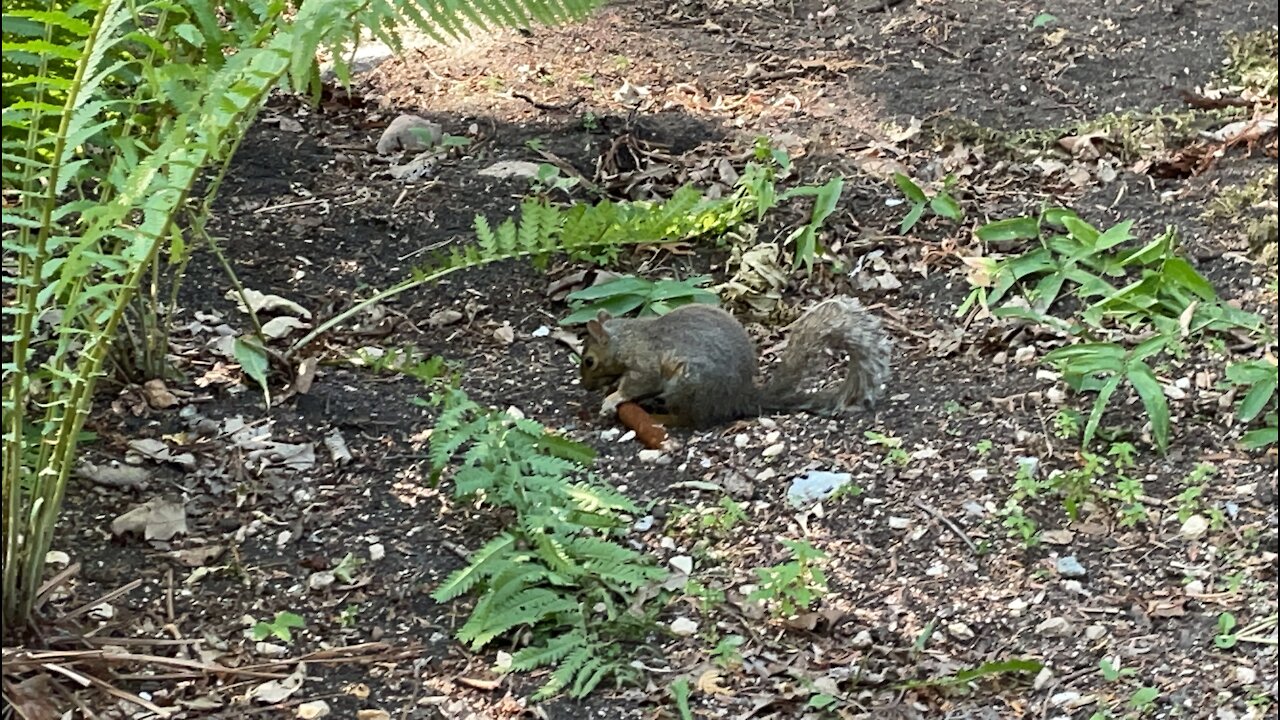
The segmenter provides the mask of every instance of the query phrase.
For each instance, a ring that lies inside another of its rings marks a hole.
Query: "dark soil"
[[[1000,524],[1021,456],[1037,456],[1044,472],[1079,468],[1079,441],[1056,432],[1063,384],[1037,361],[1062,338],[1015,324],[955,317],[969,290],[962,262],[972,230],[929,219],[903,237],[889,171],[900,169],[926,185],[954,172],[970,221],[1034,213],[1045,201],[1069,206],[1100,227],[1131,218],[1142,240],[1176,225],[1189,255],[1224,297],[1275,322],[1274,272],[1255,264],[1238,225],[1201,216],[1220,186],[1257,177],[1274,163],[1275,144],[1230,149],[1200,176],[1160,180],[1120,164],[1116,180],[1078,186],[999,151],[939,133],[940,121],[966,121],[994,131],[1061,130],[1104,115],[1180,108],[1179,92],[1212,84],[1223,63],[1226,34],[1275,29],[1276,2],[1027,3],[945,0],[829,4],[801,2],[630,3],[607,8],[579,27],[492,34],[452,50],[409,50],[312,108],[278,97],[240,148],[210,226],[245,287],[298,302],[320,321],[403,279],[433,252],[469,243],[477,214],[495,223],[516,213],[529,183],[477,174],[500,159],[542,161],[541,148],[593,179],[616,139],[628,133],[665,153],[644,166],[659,178],[628,193],[662,195],[709,161],[746,152],[756,134],[803,138],[795,183],[845,175],[846,189],[823,237],[856,276],[797,274],[787,304],[798,307],[828,292],[853,293],[885,319],[897,347],[888,398],[872,412],[834,421],[793,414],[677,436],[679,447],[656,462],[638,461],[636,442],[617,442],[594,413],[601,399],[578,387],[575,355],[562,343],[533,333],[566,314],[547,286],[581,266],[504,264],[456,275],[389,300],[373,315],[319,340],[308,352],[324,360],[312,388],[264,412],[260,390],[207,348],[219,323],[247,331],[219,262],[207,251],[194,257],[181,293],[182,321],[203,324],[174,334],[186,411],[139,411],[135,386],[103,399],[90,423],[100,438],[85,450],[97,462],[123,457],[129,440],[161,437],[180,444],[193,416],[270,424],[272,440],[316,445],[315,465],[301,473],[261,472],[226,435],[197,442],[198,473],[163,466],[145,487],[121,490],[74,479],[58,547],[83,566],[56,608],[73,609],[133,580],[138,584],[109,601],[114,613],[64,620],[69,636],[92,628],[91,643],[244,668],[274,660],[246,636],[246,623],[289,610],[307,621],[281,659],[356,645],[347,657],[312,656],[302,690],[269,711],[242,698],[261,678],[123,679],[119,685],[190,717],[292,716],[296,704],[323,697],[337,718],[378,707],[399,718],[515,717],[544,676],[503,678],[492,673],[493,653],[469,653],[451,638],[468,611],[467,600],[438,605],[428,595],[503,523],[433,483],[424,445],[433,417],[421,382],[345,363],[357,347],[411,347],[459,362],[463,387],[477,402],[518,411],[598,449],[598,477],[628,493],[659,520],[634,539],[660,556],[693,555],[699,581],[735,594],[760,568],[786,560],[777,538],[806,538],[827,553],[830,591],[812,628],[789,628],[730,609],[702,614],[683,601],[662,617],[696,617],[706,632],[692,638],[656,637],[644,656],[650,685],[538,705],[542,718],[677,717],[666,690],[675,677],[705,672],[717,636],[743,634],[745,666],[720,672],[725,694],[694,690],[697,717],[802,718],[814,683],[865,671],[864,683],[842,685],[842,717],[1085,718],[1107,706],[1120,717],[1137,687],[1160,690],[1152,717],[1240,718],[1275,707],[1276,645],[1214,646],[1219,613],[1231,611],[1242,626],[1276,612],[1275,455],[1238,450],[1239,427],[1217,384],[1226,358],[1200,349],[1159,369],[1162,381],[1190,380],[1185,399],[1173,402],[1173,447],[1166,457],[1152,451],[1137,398],[1120,396],[1105,420],[1112,440],[1132,443],[1147,514],[1126,528],[1111,503],[1088,504],[1073,523],[1056,500],[1027,506],[1042,530],[1069,531],[1028,549]],[[442,162],[428,181],[395,181],[372,150],[381,129],[400,112],[415,112],[474,142]],[[189,531],[170,543],[112,536],[112,518],[159,495],[184,500]],[[1045,663],[1041,677],[1002,676],[967,693],[888,687],[1017,657]],[[785,500],[790,480],[812,468],[851,472],[860,491],[824,503],[821,513],[797,513]],[[652,277],[723,273],[724,252],[640,252],[621,263]],[[1199,462],[1216,466],[1202,499],[1223,521],[1199,540],[1181,536],[1177,498]],[[736,527],[702,533],[690,519],[717,512],[720,494],[672,484],[701,480],[727,487],[750,519]],[[310,591],[308,578],[351,553],[367,560],[373,544],[386,556],[360,567],[353,582]],[[197,576],[169,552],[217,544],[226,549]],[[806,220],[801,203],[760,229],[764,239]],[[342,433],[353,460],[340,466],[322,446],[330,431]],[[634,114],[613,95],[625,82],[648,93]],[[1088,573],[1075,581],[1057,572],[1059,558],[1073,555]],[[1104,658],[1137,674],[1108,683],[1097,670]],[[776,346],[781,328],[752,325],[762,348]],[[1261,357],[1265,348],[1231,341],[1230,358]],[[462,322],[437,328],[432,319],[441,309],[464,312]],[[865,281],[888,270],[901,284],[890,290]],[[1088,414],[1088,398],[1066,393],[1066,405]],[[896,438],[907,460],[867,436]],[[921,133],[897,140],[913,118],[926,122]],[[102,704],[101,718],[128,714]],[[1057,22],[1032,28],[1042,11]]]

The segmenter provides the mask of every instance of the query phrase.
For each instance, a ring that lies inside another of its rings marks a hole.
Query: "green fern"
[[[488,219],[478,215],[473,223],[477,242],[438,255],[412,271],[408,279],[372,295],[321,324],[295,343],[287,355],[294,356],[317,338],[371,306],[419,286],[438,281],[456,272],[515,259],[542,266],[553,254],[564,253],[574,260],[596,263],[611,263],[623,248],[636,245],[685,240],[703,236],[718,236],[761,211],[762,203],[772,203],[776,193],[772,185],[773,170],[767,168],[744,173],[731,196],[710,199],[692,185],[682,186],[665,202],[616,202],[605,199],[593,204],[575,204],[563,209],[543,199],[529,199],[521,204],[519,220],[507,218],[494,229]]]
[[[436,474],[452,465],[455,496],[515,512],[515,522],[471,557],[467,566],[451,574],[432,596],[440,603],[474,592],[477,601],[456,636],[475,651],[521,627],[531,632],[535,643],[545,643],[539,651],[521,650],[515,670],[560,662],[537,698],[564,691],[576,697],[589,692],[608,676],[627,676],[627,667],[616,652],[617,639],[634,635],[650,621],[629,616],[633,592],[646,585],[659,583],[667,574],[648,557],[617,543],[612,537],[627,528],[626,516],[638,509],[624,496],[584,475],[592,455],[570,440],[550,433],[542,424],[480,407],[454,387],[433,395],[441,410],[431,436],[430,455]]]
[[[3,621],[8,628],[24,626],[42,578],[48,549],[95,386],[120,331],[143,345],[142,356],[163,357],[166,334],[156,282],[146,284],[151,311],[135,302],[147,276],[158,277],[157,258],[176,257],[173,276],[180,276],[234,152],[273,89],[319,92],[316,51],[330,50],[340,77],[347,78],[350,41],[363,27],[398,49],[400,28],[416,25],[440,41],[469,34],[472,28],[580,18],[599,3],[595,0],[430,0],[326,0],[322,2],[250,0],[213,4],[199,0],[96,0],[67,4],[15,0],[6,3],[3,33],[3,156],[0,167],[6,198],[3,214],[6,250],[16,259],[16,272],[4,274],[7,351],[3,363]],[[37,334],[38,320],[56,312],[60,321],[50,334]]]

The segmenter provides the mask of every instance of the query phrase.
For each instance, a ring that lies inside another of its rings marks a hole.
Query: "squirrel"
[[[612,416],[623,401],[656,401],[664,407],[668,424],[704,428],[768,412],[810,412],[826,416],[842,414],[851,404],[869,408],[879,397],[889,374],[891,345],[877,317],[865,311],[855,298],[841,296],[822,301],[794,323],[779,367],[765,384],[756,384],[757,361],[755,347],[741,323],[723,309],[705,304],[686,304],[658,317],[629,319],[613,318],[604,310],[588,323],[580,370],[582,383],[590,391],[616,387],[601,406],[601,415]],[[848,352],[847,372],[838,386],[811,392],[805,390],[808,383],[828,381],[824,360],[827,352]]]

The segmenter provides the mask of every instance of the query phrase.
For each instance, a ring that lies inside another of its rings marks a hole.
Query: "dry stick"
[[[43,605],[52,595],[52,591],[61,586],[78,573],[81,568],[81,563],[75,562],[48,580],[37,590],[36,599],[33,604],[33,611],[40,609]]]
[[[939,511],[917,499],[914,503],[915,505],[941,522],[966,544],[975,556],[979,555],[979,551],[971,539],[956,525]]]
[[[103,603],[106,603],[137,588],[142,584],[142,579],[135,579],[127,584],[109,592],[64,614],[62,619],[70,619],[80,615]]]

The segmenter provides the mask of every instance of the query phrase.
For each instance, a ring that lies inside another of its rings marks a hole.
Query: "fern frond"
[[[586,633],[580,627],[561,634],[549,636],[542,644],[526,647],[513,654],[511,668],[517,671],[529,671],[554,664],[576,650],[587,646],[588,640]]]
[[[531,626],[536,625],[559,613],[580,611],[578,602],[564,595],[545,588],[535,587],[523,589],[507,598],[501,608],[486,608],[486,612],[481,613],[479,608],[458,631],[457,638],[475,650],[482,648],[494,639],[519,626]]]
[[[502,533],[491,540],[473,554],[468,565],[452,573],[431,596],[436,602],[447,602],[470,590],[484,578],[502,571],[503,567],[502,563],[508,560],[507,555],[515,545],[515,538],[509,534]]]

